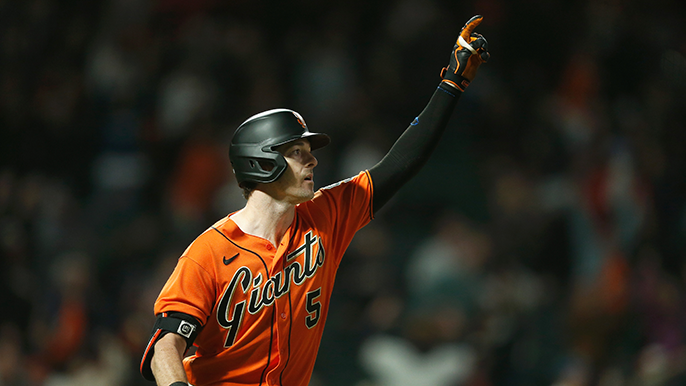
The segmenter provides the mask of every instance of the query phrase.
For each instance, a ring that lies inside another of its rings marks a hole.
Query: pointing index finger
[[[467,22],[463,28],[460,34],[461,37],[467,41],[469,41],[469,39],[472,33],[477,26],[481,23],[483,19],[483,15],[475,15],[468,21]]]

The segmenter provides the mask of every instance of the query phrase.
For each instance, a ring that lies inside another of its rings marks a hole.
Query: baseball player
[[[146,379],[156,381],[159,386],[201,385],[261,385],[308,386],[327,316],[337,267],[354,234],[371,220],[376,212],[423,166],[438,143],[457,101],[475,75],[479,66],[489,59],[487,40],[473,31],[483,18],[476,15],[465,24],[453,49],[448,66],[441,71],[442,80],[425,108],[400,137],[381,162],[358,175],[314,192],[314,169],[318,162],[312,152],[331,142],[326,134],[310,132],[302,116],[293,110],[277,109],[257,114],[240,125],[232,138],[229,155],[236,178],[247,200],[245,207],[218,221],[204,232],[186,249],[155,303],[154,309],[157,319],[141,362],[140,371]],[[183,359],[191,344],[197,347],[195,354]]]

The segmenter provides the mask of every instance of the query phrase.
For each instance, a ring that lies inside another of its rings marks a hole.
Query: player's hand
[[[488,50],[488,43],[483,36],[473,31],[480,24],[483,19],[482,15],[476,15],[467,22],[462,29],[457,41],[454,46],[450,61],[448,66],[443,68],[441,72],[442,81],[462,92],[466,89],[469,84],[474,78],[479,66],[483,63],[487,62],[490,57]]]

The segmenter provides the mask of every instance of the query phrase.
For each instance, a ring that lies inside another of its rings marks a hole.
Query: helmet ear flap
[[[287,162],[281,154],[275,151],[264,151],[258,150],[251,146],[239,146],[232,146],[231,161],[234,173],[239,184],[245,181],[249,181],[257,183],[268,183],[273,182],[281,176],[287,167]]]
[[[273,170],[276,166],[275,162],[264,160],[250,160],[250,166],[253,168],[259,167],[261,170],[269,172]]]

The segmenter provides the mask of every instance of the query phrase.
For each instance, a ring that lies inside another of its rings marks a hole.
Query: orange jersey
[[[328,311],[335,275],[341,259],[356,232],[372,219],[372,183],[368,172],[363,172],[353,178],[317,191],[313,199],[296,207],[294,220],[279,246],[274,246],[265,239],[243,233],[229,217],[224,218],[203,233],[187,248],[155,303],[155,314],[174,311],[186,313],[198,319],[204,326],[194,343],[197,348],[196,354],[185,359],[184,366],[191,385],[264,385],[307,386],[313,370]]]

